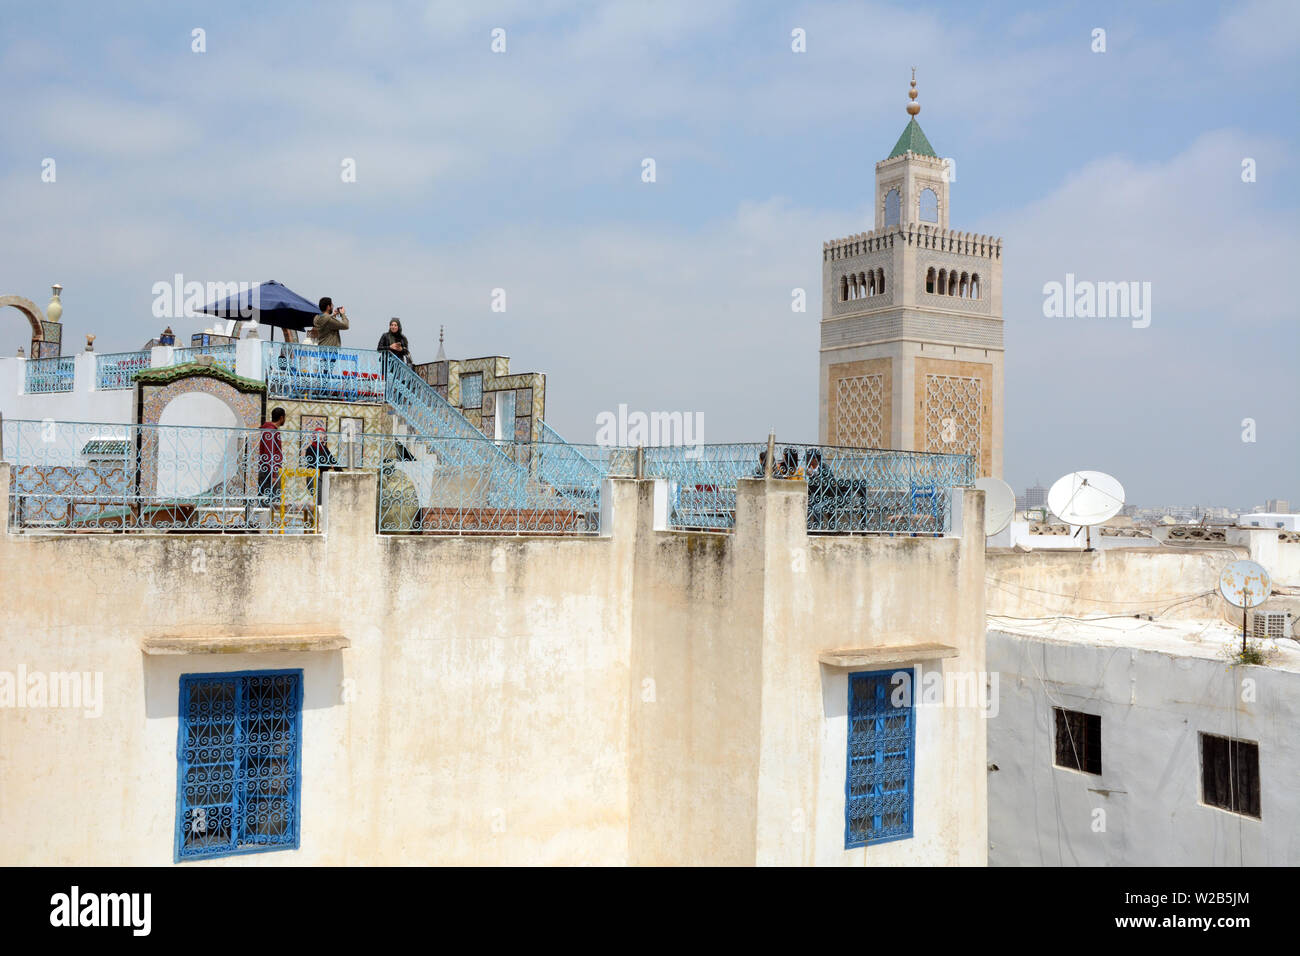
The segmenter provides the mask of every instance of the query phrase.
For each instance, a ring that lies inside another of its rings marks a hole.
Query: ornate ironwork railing
[[[811,533],[888,533],[940,535],[951,531],[953,490],[974,484],[975,466],[973,456],[776,443],[772,478],[806,481],[808,490],[808,528]],[[728,530],[734,527],[738,479],[763,477],[765,473],[766,442],[733,444],[643,448],[638,476],[666,479],[669,490],[669,525],[685,529]],[[636,454],[636,449],[583,450],[582,456],[607,474],[628,473],[623,463]]]
[[[75,382],[75,358],[71,356],[28,359],[25,364],[25,392],[30,393],[56,393],[73,391]]]
[[[763,476],[763,466],[759,456],[766,451],[766,442],[712,445],[648,447],[643,450],[642,477],[667,479],[669,492],[669,522],[672,527],[699,529],[730,530],[735,524],[737,479]]]
[[[457,456],[459,465],[481,469],[503,469],[507,472],[519,471],[516,462],[501,449],[506,443],[488,439],[484,434],[412,369],[395,356],[389,355],[385,357],[385,401],[398,414],[401,424],[394,430],[410,444],[433,438],[459,438],[465,441],[445,447],[443,453]],[[518,481],[521,476],[513,475],[512,480]]]
[[[493,443],[483,438],[413,435],[381,437],[384,448],[379,479],[379,530],[383,533],[491,534],[596,534],[600,532],[601,482],[588,468],[575,468],[573,451],[567,446],[542,442]]]
[[[211,355],[214,359],[213,364],[221,367],[232,373],[236,372],[236,346],[232,344],[177,348],[173,350],[173,365],[183,364],[195,361],[199,355]]]
[[[312,533],[320,527],[322,471],[336,467],[340,435],[259,429],[4,420],[3,455],[12,467],[9,501],[10,526],[13,531],[256,531],[276,533]]]
[[[151,354],[147,351],[96,354],[96,390],[113,390],[133,388],[135,373],[151,367]]]
[[[263,368],[269,396],[289,399],[338,401],[356,403],[383,403],[385,396],[383,356],[376,351],[280,342],[263,342]]]

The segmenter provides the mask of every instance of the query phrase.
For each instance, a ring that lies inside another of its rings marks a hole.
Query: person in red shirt
[[[283,462],[282,444],[279,429],[284,425],[286,418],[285,410],[281,407],[277,407],[272,410],[270,422],[264,422],[261,427],[257,460],[259,477],[258,490],[263,506],[270,506],[272,502],[278,499],[280,474]]]

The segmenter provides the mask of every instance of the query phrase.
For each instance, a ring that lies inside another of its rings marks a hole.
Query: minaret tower
[[[824,243],[820,368],[820,439],[826,444],[974,454],[978,475],[1002,476],[1003,326],[1001,308],[1001,238],[951,230],[949,220],[953,164],[938,157],[916,119],[920,111],[914,69],[906,109],[910,119],[889,156],[875,164],[874,223],[871,231]]]

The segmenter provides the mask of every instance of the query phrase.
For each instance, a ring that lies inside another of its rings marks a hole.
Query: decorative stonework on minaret
[[[952,230],[949,225],[950,175],[917,121],[920,109],[914,69],[905,109],[910,119],[889,155],[875,165],[873,229],[823,244],[823,313],[821,325],[820,438],[830,444],[975,454],[978,475],[1002,475],[1003,339],[1001,305],[1001,239]]]

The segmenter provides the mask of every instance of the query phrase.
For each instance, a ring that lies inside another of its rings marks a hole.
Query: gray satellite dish
[[[998,534],[1009,525],[1015,513],[1015,495],[1011,486],[1003,480],[992,477],[980,477],[974,483],[974,488],[985,491],[985,537]]]
[[[1068,524],[1087,528],[1086,550],[1090,550],[1090,527],[1103,523],[1118,514],[1124,503],[1124,490],[1119,481],[1108,474],[1096,471],[1077,471],[1066,475],[1056,481],[1048,492],[1047,503],[1052,513]]]
[[[1271,593],[1271,580],[1267,570],[1257,563],[1247,560],[1238,560],[1227,565],[1221,572],[1219,583],[1220,594],[1233,606],[1242,608],[1242,651],[1244,656],[1246,650],[1247,634],[1247,609],[1261,605]]]

